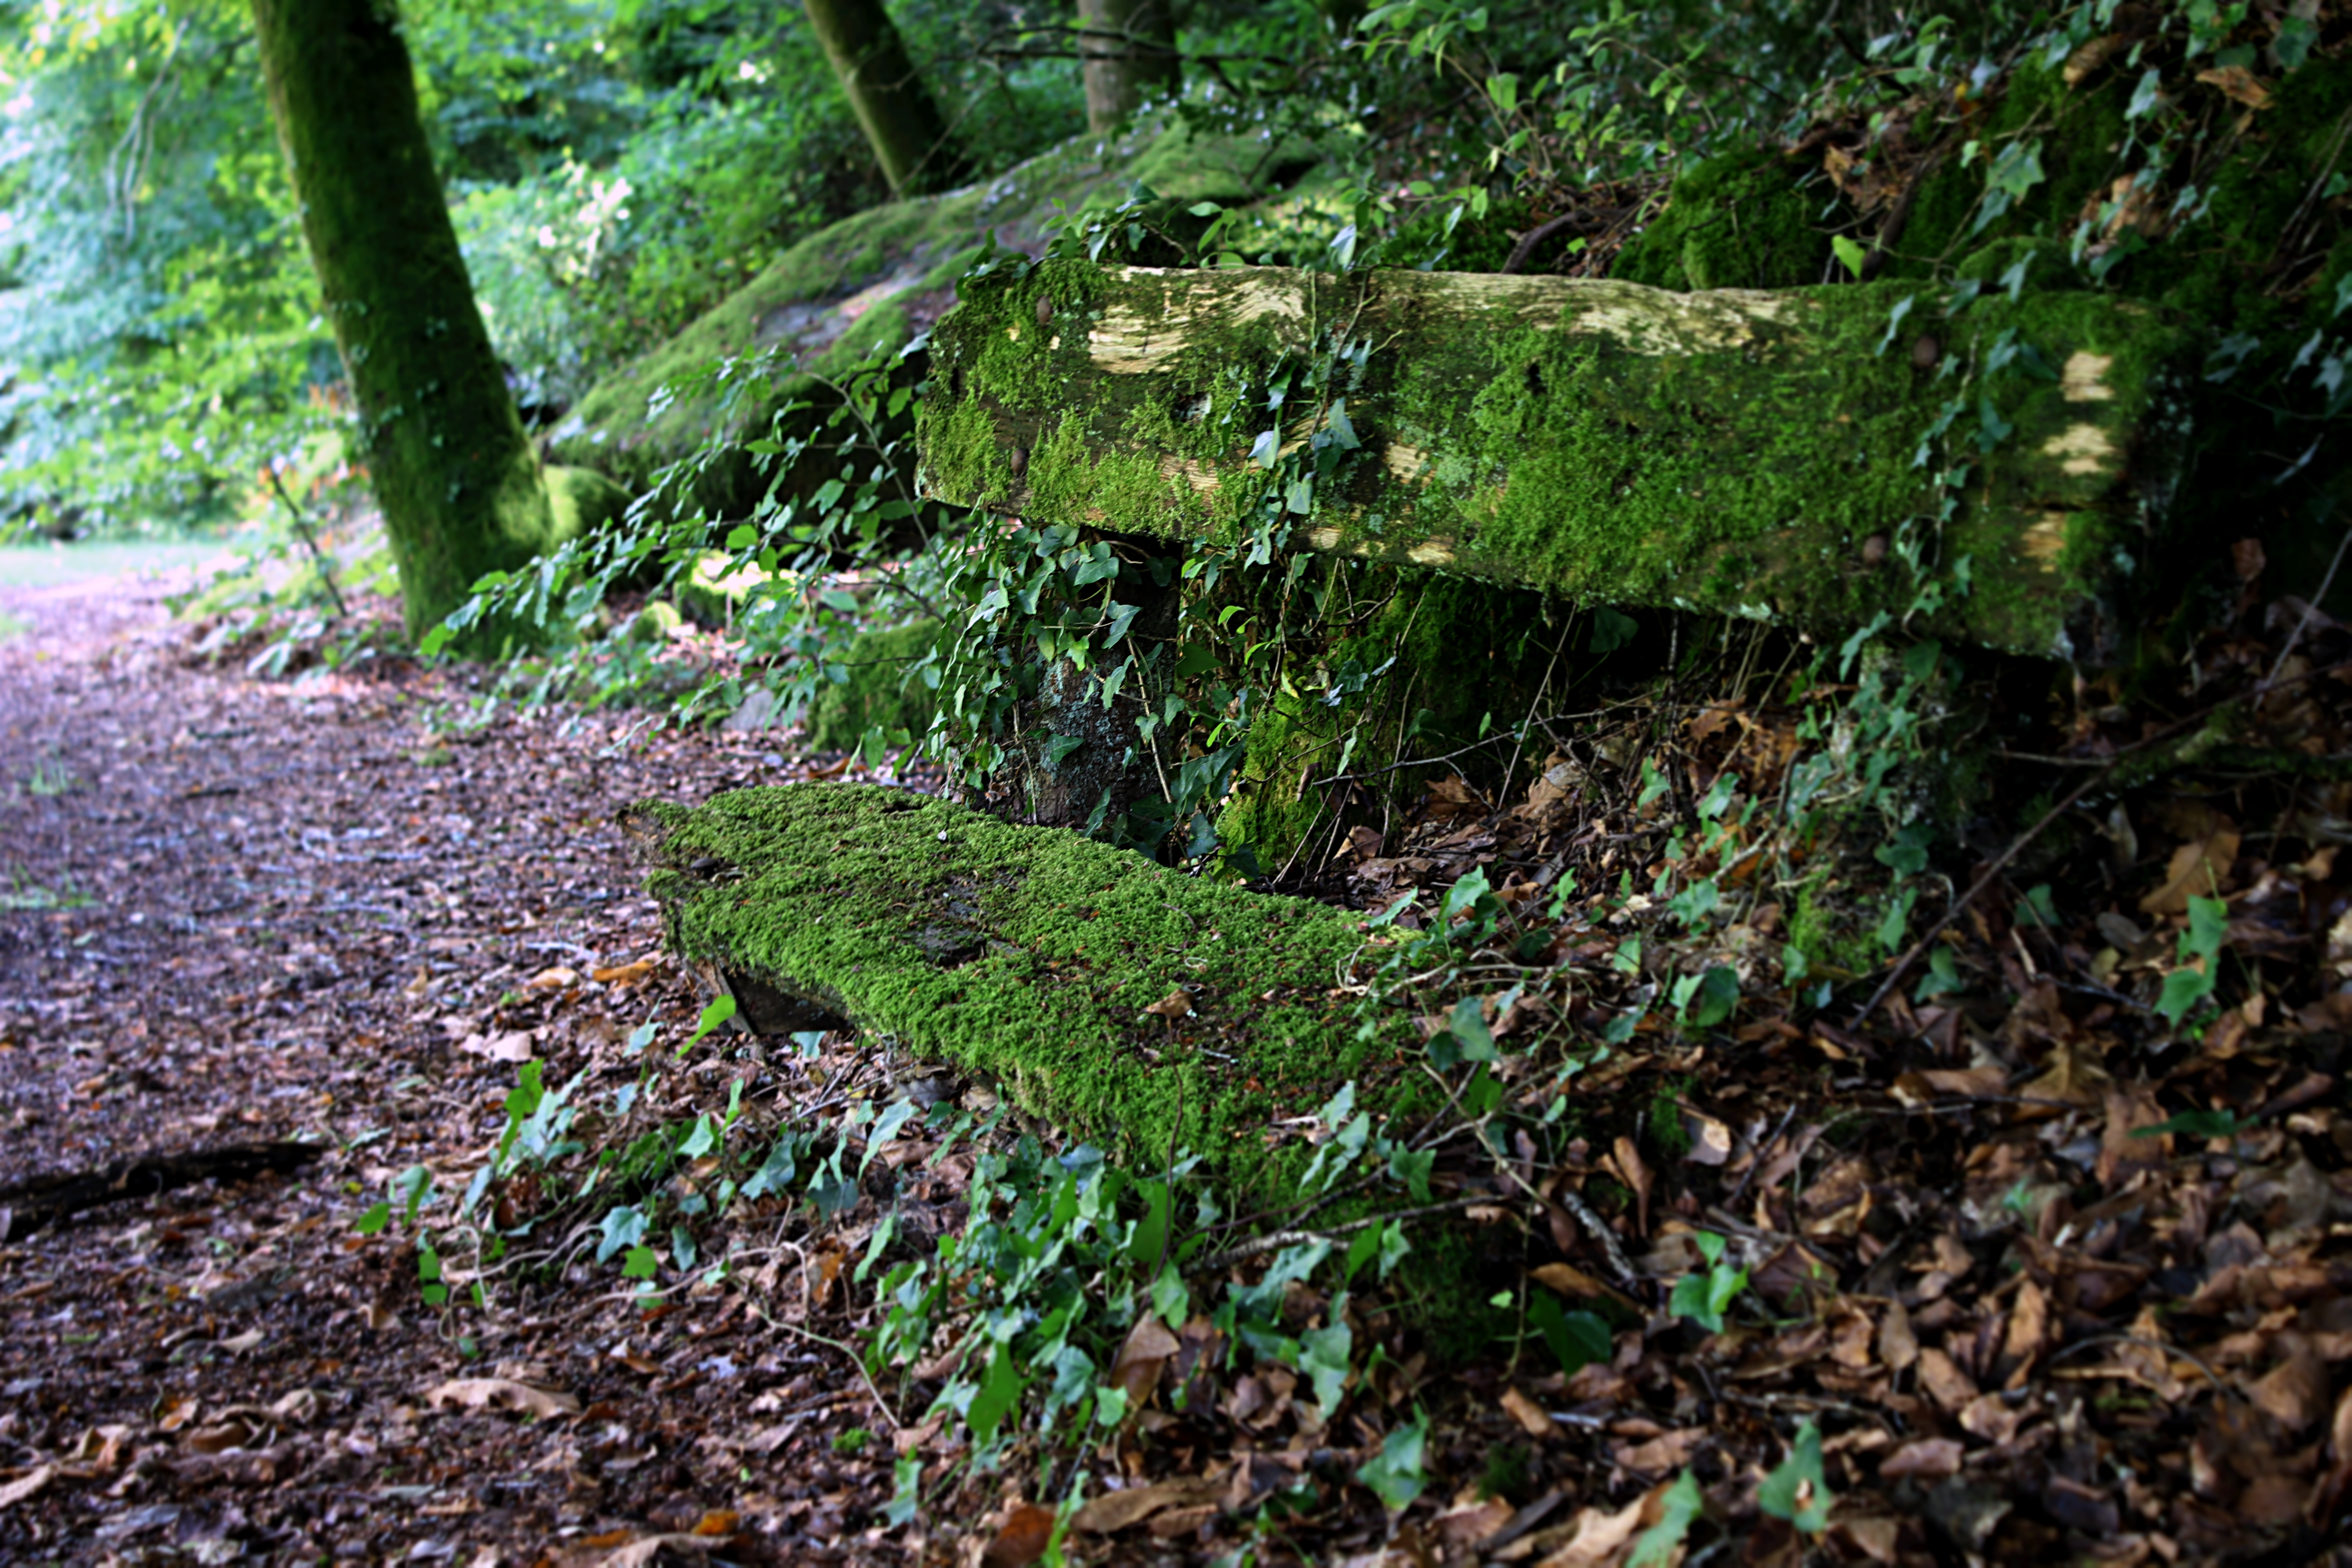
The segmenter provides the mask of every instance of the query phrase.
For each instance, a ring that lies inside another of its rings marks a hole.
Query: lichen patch
[[[2105,379],[2114,363],[2114,356],[2078,351],[2067,358],[2061,373],[2061,388],[2063,398],[2071,403],[2112,401],[2116,394]]]

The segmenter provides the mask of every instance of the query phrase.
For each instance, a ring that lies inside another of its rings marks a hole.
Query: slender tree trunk
[[[1181,79],[1180,63],[1174,46],[1173,0],[1078,0],[1084,88],[1089,130],[1106,133],[1126,120],[1146,99],[1173,92]]]
[[[553,515],[546,486],[478,311],[423,130],[409,57],[391,0],[252,0],[269,100],[301,205],[305,235],[360,414],[364,455],[399,570],[407,630],[418,637],[464,600],[482,574],[521,566],[551,540]]]
[[[901,37],[880,0],[803,0],[807,16],[894,193],[901,195],[945,188],[956,183],[965,172],[964,161],[949,146],[947,131],[935,102],[910,62]]]

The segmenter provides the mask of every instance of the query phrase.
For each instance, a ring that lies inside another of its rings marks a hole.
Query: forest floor
[[[876,1388],[841,1348],[872,1321],[853,1264],[882,1206],[955,1220],[959,1162],[908,1136],[845,1213],[751,1206],[733,1277],[641,1293],[575,1205],[506,1261],[449,1258],[447,1279],[488,1293],[463,1311],[424,1303],[412,1232],[354,1224],[411,1167],[454,1191],[499,1140],[523,1061],[640,1118],[879,1103],[892,1064],[841,1037],[808,1058],[692,1035],[701,998],[672,962],[615,817],[628,803],[844,772],[755,738],[557,709],[470,728],[466,679],[396,661],[260,680],[200,658],[154,581],[117,576],[0,591],[0,1555],[11,1560],[642,1563],[655,1561],[1029,1563],[1046,1548],[1035,1466],[954,1480],[953,1444],[909,1380]],[[2326,850],[2270,863],[2225,783],[2143,810],[2138,862],[2064,894],[2062,926],[1979,915],[1954,943],[1979,1001],[1915,1008],[1898,995],[1867,1034],[1753,1012],[1733,1039],[1641,1038],[1580,1085],[1594,1130],[1541,1184],[1446,1169],[1530,1280],[1616,1315],[1615,1352],[1568,1377],[1514,1352],[1444,1373],[1401,1352],[1327,1419],[1280,1367],[1234,1377],[1163,1333],[1193,1396],[1093,1456],[1124,1500],[1075,1521],[1080,1559],[1203,1561],[1250,1544],[1261,1561],[1620,1564],[1661,1521],[1706,1521],[1657,1557],[1772,1562],[2315,1560],[2337,1550],[2352,1463],[2352,1133],[2339,1079],[2346,1009],[2312,978],[2352,968],[2351,886]],[[2166,963],[2182,920],[2152,865],[2189,866],[2230,900],[2229,940],[2252,987],[2195,1039],[2158,1028],[2124,987]],[[296,1167],[122,1198],[41,1226],[35,1179],[153,1155],[255,1147]],[[1497,836],[1454,810],[1363,861],[1364,880],[1458,873]],[[1397,1516],[1349,1479],[1413,1406],[1431,1409],[1427,1495]],[[901,1453],[947,1479],[906,1522],[886,1515]],[[2296,794],[2315,835],[2345,833],[2327,792]],[[1720,1331],[1701,1331],[1683,1285],[1714,1279]],[[2347,751],[2341,719],[2305,715],[2320,752]],[[1690,1239],[1704,1227],[1735,1248],[1714,1276]],[[1563,959],[1605,965],[1602,940]]]
[[[259,681],[194,662],[153,581],[121,576],[0,591],[0,610],[21,629],[0,647],[0,1181],[103,1167],[133,1155],[297,1139],[327,1146],[299,1172],[121,1202],[0,1245],[0,1454],[15,1469],[0,1486],[0,1554],[13,1559],[268,1556],[434,1562],[502,1545],[506,1561],[604,1561],[627,1543],[673,1533],[708,1549],[751,1530],[764,1557],[811,1562],[857,1551],[873,1507],[889,1489],[889,1457],[832,1456],[834,1438],[878,1423],[838,1352],[734,1317],[730,1298],[647,1316],[612,1279],[519,1290],[464,1348],[419,1300],[413,1247],[353,1236],[352,1217],[407,1165],[458,1169],[497,1136],[525,1047],[559,1071],[639,1077],[623,1037],[649,1019],[690,1028],[699,1005],[660,953],[660,926],[614,822],[623,805],[794,776],[773,749],[715,733],[650,730],[639,717],[554,715],[467,734],[441,730],[470,697],[413,666]],[[724,1063],[671,1061],[656,1095],[723,1095]],[[558,1396],[567,1418],[542,1422],[512,1405]],[[594,985],[592,970],[635,966],[625,983]]]

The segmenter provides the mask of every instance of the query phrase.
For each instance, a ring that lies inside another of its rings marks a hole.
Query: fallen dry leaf
[[[1603,1568],[1642,1527],[1648,1499],[1643,1497],[1613,1512],[1600,1507],[1586,1507],[1574,1520],[1576,1532],[1566,1543],[1538,1561],[1535,1568]]]
[[[1454,1547],[1471,1547],[1493,1535],[1510,1521],[1515,1510],[1507,1500],[1496,1498],[1480,1501],[1467,1502],[1448,1510],[1433,1521],[1440,1539]]]
[[[1877,1354],[1889,1370],[1898,1373],[1908,1369],[1918,1361],[1919,1350],[1908,1312],[1899,1300],[1889,1302],[1879,1326],[1877,1340]]]
[[[40,1465],[15,1479],[0,1486],[0,1510],[4,1510],[18,1502],[28,1500],[42,1491],[56,1476],[55,1466]]]
[[[2281,1333],[2274,1348],[2284,1354],[2284,1360],[2246,1391],[2252,1402],[2290,1432],[2301,1432],[2315,1421],[2326,1407],[2330,1384],[2326,1365],[2308,1340],[2299,1333]]]
[[[1921,1351],[1917,1365],[1920,1384],[1939,1407],[1948,1413],[1958,1413],[1978,1397],[1979,1390],[1974,1383],[1945,1351],[1931,1348]]]
[[[1056,1517],[1054,1510],[1031,1502],[1017,1504],[985,1546],[980,1560],[984,1568],[1024,1568],[1043,1556],[1052,1534]]]
[[[2267,109],[2273,100],[2269,87],[2242,65],[2232,65],[2205,69],[2199,72],[2196,79],[2200,83],[2216,87],[2232,100],[2256,110]]]
[[[1879,1463],[1880,1479],[1889,1480],[1906,1478],[1927,1480],[1939,1479],[1958,1473],[1963,1459],[1963,1447],[1958,1440],[1948,1438],[1916,1439],[1896,1448]]]
[[[533,975],[526,984],[534,989],[561,990],[574,987],[580,983],[580,974],[569,966],[554,965],[544,969]]]
[[[2222,821],[2215,826],[2207,837],[2180,845],[2170,858],[2163,885],[2139,900],[2140,911],[2151,914],[2184,914],[2190,896],[2213,897],[2226,879],[2239,850],[2240,836],[2234,827]]]
[[[230,1450],[254,1447],[268,1429],[267,1423],[241,1411],[226,1411],[204,1426],[189,1429],[182,1437],[182,1446],[193,1454],[217,1455]]]
[[[491,1036],[471,1035],[461,1041],[458,1047],[461,1051],[494,1061],[515,1064],[533,1059],[535,1043],[528,1031],[506,1031]]]
[[[1200,1478],[1181,1477],[1103,1494],[1089,1500],[1076,1510],[1071,1521],[1074,1531],[1104,1535],[1129,1529],[1169,1510],[1196,1506],[1219,1495],[1223,1489],[1218,1484]]]
[[[636,984],[654,973],[659,965],[656,958],[647,957],[625,963],[595,968],[592,972],[592,978],[600,984],[628,985]]]
[[[578,1400],[570,1394],[538,1388],[512,1380],[494,1377],[450,1380],[425,1392],[422,1396],[428,1405],[437,1407],[460,1407],[477,1410],[513,1410],[542,1419],[578,1415],[582,1409]]]
[[[1146,1006],[1143,1011],[1148,1014],[1172,1020],[1190,1016],[1193,1011],[1190,998],[1181,988],[1157,1003]]]
[[[1546,1411],[1515,1385],[1507,1385],[1499,1400],[1502,1407],[1528,1436],[1539,1438],[1549,1438],[1556,1436],[1556,1426]]]
[[[1111,1383],[1127,1392],[1131,1408],[1139,1408],[1153,1391],[1168,1361],[1176,1355],[1181,1348],[1179,1340],[1153,1315],[1148,1312],[1139,1319],[1125,1340],[1111,1372]]]

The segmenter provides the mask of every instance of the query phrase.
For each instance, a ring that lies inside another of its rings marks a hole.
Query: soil
[[[832,1461],[833,1438],[878,1423],[836,1352],[782,1332],[753,1335],[693,1306],[645,1320],[610,1279],[520,1288],[465,1345],[419,1302],[413,1247],[353,1235],[352,1217],[405,1166],[460,1169],[499,1134],[517,1068],[465,1042],[528,1034],[551,1083],[593,1063],[635,1078],[614,1047],[647,1019],[690,1026],[699,1001],[660,955],[660,926],[614,823],[622,805],[799,776],[772,745],[647,726],[640,715],[556,713],[458,730],[477,694],[407,663],[267,681],[194,663],[163,603],[170,580],[121,576],[0,591],[0,616],[27,628],[0,647],[0,1184],[128,1157],[278,1139],[320,1142],[326,1152],[297,1175],[192,1187],[104,1207],[0,1245],[0,1456],[18,1468],[1,1487],[0,1555],[77,1561],[161,1555],[432,1562],[501,1547],[518,1563],[706,1527],[699,1546],[736,1536],[729,1512],[758,1521],[757,1555],[807,1562],[853,1553],[888,1461]],[[586,1415],[560,1424],[425,1396],[439,1384],[495,1377],[562,1394]],[[720,1432],[770,1433],[752,1465],[726,1463],[701,1440]],[[580,977],[645,958],[644,978],[602,986]]]

